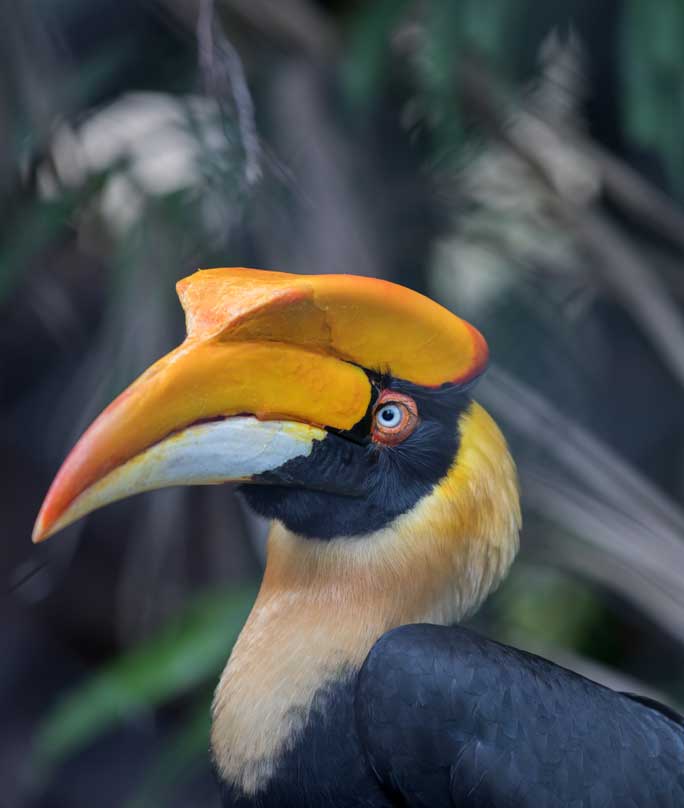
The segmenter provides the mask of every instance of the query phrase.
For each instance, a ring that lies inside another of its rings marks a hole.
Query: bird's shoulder
[[[439,806],[452,804],[548,807],[599,805],[608,808],[647,804],[667,808],[684,805],[684,728],[669,708],[613,691],[542,658],[498,643],[461,627],[407,625],[386,633],[374,644],[357,678],[355,708],[358,731],[371,764],[381,782],[411,804]]]
[[[628,698],[648,708],[657,712],[679,726],[684,730],[684,716],[676,710],[669,706],[651,697],[631,692],[621,691],[620,695]]]

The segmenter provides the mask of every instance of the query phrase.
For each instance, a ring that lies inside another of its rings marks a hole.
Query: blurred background
[[[200,266],[247,265],[297,272],[349,272],[384,277],[429,294],[475,323],[490,341],[493,363],[476,395],[501,423],[519,464],[525,517],[522,553],[509,579],[471,623],[486,634],[539,653],[609,685],[684,705],[684,139],[684,5],[678,0],[547,0],[319,0],[1,0],[0,7],[0,525],[2,532],[0,580],[0,807],[218,806],[207,755],[210,694],[255,594],[264,559],[264,526],[248,514],[227,487],[161,491],[108,507],[38,548],[30,544],[32,522],[59,463],[88,422],[143,369],[183,338],[183,323],[173,284]]]

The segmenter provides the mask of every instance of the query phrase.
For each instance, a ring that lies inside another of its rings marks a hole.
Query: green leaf
[[[44,776],[68,757],[120,723],[186,692],[203,683],[215,683],[253,603],[256,587],[201,596],[152,638],[119,657],[58,701],[45,719],[37,734],[35,750],[35,771]]]
[[[431,0],[425,4],[424,21],[426,34],[415,62],[415,78],[420,99],[433,133],[437,161],[456,164],[464,158],[463,149],[466,134],[460,104],[458,75],[461,69],[461,61],[470,51],[485,56],[505,75],[511,74],[508,56],[512,24],[516,17],[515,6],[505,0],[492,0],[487,4],[474,0],[466,0],[456,3],[446,3],[439,0]]]
[[[512,642],[521,635],[528,636],[548,645],[574,649],[581,652],[586,651],[584,644],[597,628],[602,617],[600,601],[587,585],[557,570],[538,567],[520,563],[501,589],[496,599],[497,615],[496,620],[499,636],[505,641]]]
[[[681,199],[684,195],[684,158],[681,147],[679,119],[683,117],[684,103],[684,50],[680,47],[684,33],[684,5],[678,0],[662,0],[657,4],[646,3],[641,0],[628,0],[621,18],[620,35],[620,51],[623,105],[626,131],[631,138],[645,148],[656,150],[665,167],[669,178]]]
[[[376,0],[376,2],[363,5],[353,22],[348,49],[348,54],[342,67],[342,86],[353,107],[368,106],[381,93],[390,73],[387,67],[390,51],[389,45],[392,34],[407,6],[407,0]]]

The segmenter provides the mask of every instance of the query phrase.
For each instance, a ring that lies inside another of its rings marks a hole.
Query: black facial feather
[[[447,473],[457,454],[460,442],[459,419],[472,400],[462,386],[450,384],[437,388],[427,388],[379,374],[368,373],[374,389],[373,399],[364,418],[349,431],[330,431],[324,440],[315,442],[312,453],[308,457],[291,460],[278,469],[264,474],[239,489],[250,506],[260,515],[282,521],[293,532],[310,538],[327,539],[364,535],[379,530],[414,507]],[[380,445],[371,441],[372,410],[378,394],[384,388],[411,396],[417,404],[420,422],[415,431],[401,444],[394,446]]]

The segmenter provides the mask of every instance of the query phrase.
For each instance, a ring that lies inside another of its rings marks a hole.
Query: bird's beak
[[[100,414],[74,447],[55,478],[36,521],[32,540],[39,542],[97,508],[133,494],[166,486],[247,481],[311,453],[315,442],[327,437],[326,429],[348,430],[365,417],[371,401],[371,384],[363,368],[391,368],[396,376],[431,385],[472,378],[483,370],[487,347],[477,331],[428,299],[393,284],[349,276],[300,276],[242,268],[201,271],[179,283],[178,290],[186,315],[188,336],[184,343],[153,365]],[[445,335],[449,337],[447,350],[439,349]]]

